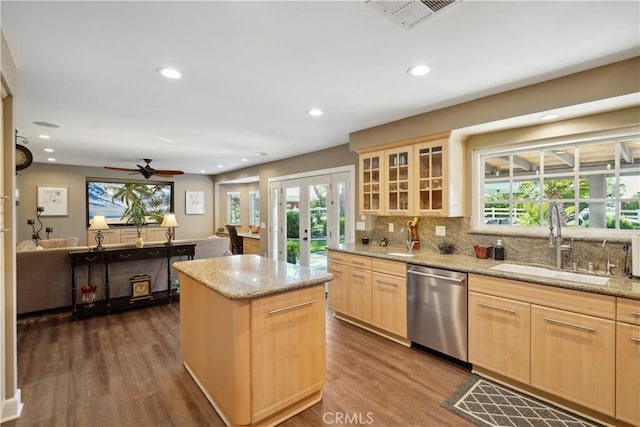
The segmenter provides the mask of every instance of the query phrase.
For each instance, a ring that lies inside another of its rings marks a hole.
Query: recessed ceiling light
[[[48,139],[46,140],[50,139],[50,136],[49,135],[41,134],[37,136],[39,137],[37,138],[44,139]]]
[[[181,74],[178,70],[170,68],[159,68],[157,71],[163,76],[170,79],[177,79],[181,78]]]
[[[33,123],[39,126],[51,128],[59,128],[60,126],[56,124],[48,122],[42,121],[34,121]]]
[[[51,162],[55,162],[57,160],[54,158],[48,158],[47,160]]]
[[[426,75],[430,72],[430,68],[426,65],[419,65],[411,67],[407,71],[407,73],[413,76],[417,76],[417,77]]]
[[[221,164],[217,166],[220,168],[224,168],[224,165]]]
[[[204,170],[200,170],[200,173],[206,173],[206,171]]]
[[[54,149],[50,148],[45,148],[44,151],[46,152],[50,152],[48,153],[54,152]]]
[[[557,114],[548,114],[540,117],[541,120],[551,120],[559,117],[559,115]]]
[[[323,113],[323,111],[317,108],[314,108],[307,111],[307,115],[308,114],[312,116],[321,116]]]
[[[242,158],[241,160],[242,162],[246,162],[249,160],[246,158]]]
[[[265,152],[255,152],[255,155],[258,156],[265,156],[268,154]]]

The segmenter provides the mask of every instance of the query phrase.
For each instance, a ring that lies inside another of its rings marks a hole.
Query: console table
[[[72,276],[71,285],[72,311],[73,320],[83,317],[99,314],[111,314],[112,311],[171,302],[173,297],[173,293],[171,285],[171,257],[187,256],[190,261],[194,259],[196,243],[185,243],[187,244],[163,245],[153,245],[140,248],[109,248],[99,251],[74,251],[70,252]],[[113,263],[129,262],[150,259],[167,259],[167,291],[152,292],[153,298],[133,302],[130,297],[110,298],[109,266]],[[90,310],[77,302],[77,277],[76,268],[83,265],[103,265],[105,269],[104,279],[105,289],[105,299],[95,302]]]

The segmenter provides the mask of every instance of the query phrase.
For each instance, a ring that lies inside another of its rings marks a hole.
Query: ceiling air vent
[[[462,0],[422,0],[418,1],[402,0],[367,0],[367,3],[373,6],[388,16],[394,21],[400,24],[408,30],[413,28],[423,22],[429,17],[439,11]]]

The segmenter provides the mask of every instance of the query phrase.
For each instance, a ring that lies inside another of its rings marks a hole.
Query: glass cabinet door
[[[412,185],[410,185],[412,173],[412,147],[404,147],[399,149],[385,151],[386,169],[386,191],[385,195],[386,199],[386,214],[405,214],[413,209],[412,202]]]
[[[360,163],[361,177],[360,175],[361,188],[360,195],[361,213],[380,213],[382,206],[381,196],[382,162],[383,158],[381,152],[374,152],[360,155]]]
[[[418,169],[416,174],[418,189],[417,193],[418,197],[416,210],[421,213],[437,213],[443,209],[444,197],[444,149],[442,144],[423,144],[416,146],[417,166]]]

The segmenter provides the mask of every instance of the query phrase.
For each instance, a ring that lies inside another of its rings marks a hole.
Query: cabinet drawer
[[[351,254],[341,252],[329,251],[328,260],[329,262],[342,264],[359,268],[367,269],[371,269],[372,261],[371,257],[362,256]]]
[[[171,246],[171,255],[172,257],[177,256],[194,256],[195,252],[195,245],[191,246]]]
[[[376,272],[402,277],[406,277],[406,263],[396,261],[392,261],[374,258],[372,261],[372,270]]]
[[[615,319],[615,303],[616,297],[538,284],[509,279],[473,274],[469,274],[469,290],[546,306],[609,319]]]
[[[145,259],[150,258],[165,258],[167,255],[167,249],[166,247],[164,248],[144,248],[143,251],[143,256]]]
[[[637,325],[640,325],[640,300],[635,300],[624,298],[617,297],[617,320]]]
[[[105,260],[105,252],[101,252],[95,251],[97,252],[92,252],[71,254],[72,262],[75,265],[102,264]]]

